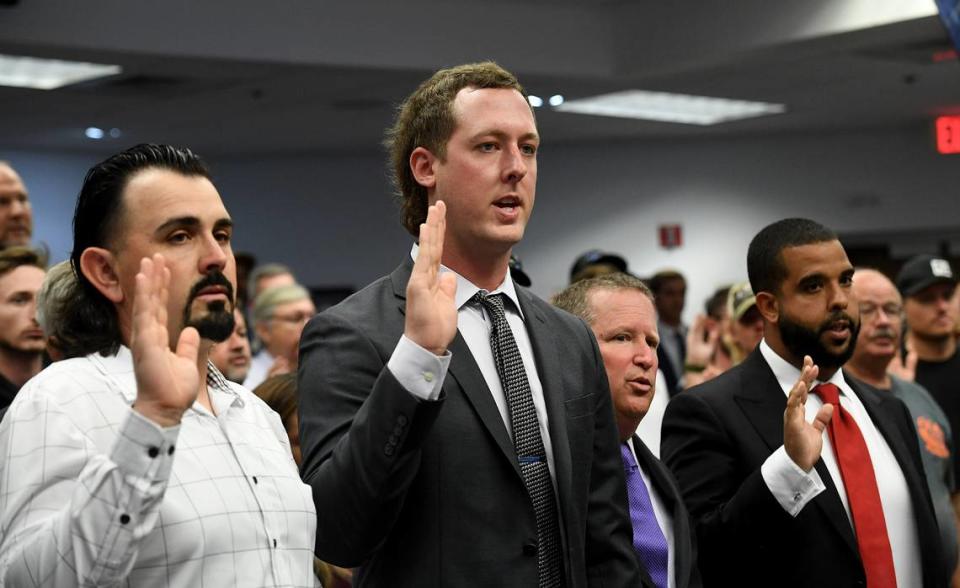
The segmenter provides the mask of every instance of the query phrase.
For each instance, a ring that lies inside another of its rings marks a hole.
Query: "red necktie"
[[[835,384],[826,383],[818,385],[813,391],[825,402],[834,405],[834,413],[829,424],[828,429],[845,488],[862,561],[866,575],[868,588],[897,587],[893,559],[876,479],[870,455],[860,430],[853,418],[839,403],[839,389]]]

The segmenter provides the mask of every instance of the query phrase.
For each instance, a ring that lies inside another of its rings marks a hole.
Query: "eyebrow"
[[[494,136],[502,139],[504,138],[508,138],[508,134],[502,130],[492,129],[487,130],[476,133],[472,138],[474,141],[486,136]],[[520,138],[520,140],[534,140],[539,141],[540,139],[539,135],[535,132],[530,132],[523,134]]]
[[[163,223],[155,230],[155,234],[159,235],[174,229],[183,228],[198,229],[202,224],[199,218],[192,216],[185,216],[170,219]],[[214,229],[233,228],[233,221],[228,218],[223,218],[218,220],[214,224]]]

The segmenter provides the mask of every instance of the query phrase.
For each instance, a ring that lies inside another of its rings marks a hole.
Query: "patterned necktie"
[[[668,547],[666,539],[654,513],[651,499],[630,447],[624,442],[621,446],[621,454],[626,476],[630,515],[633,529],[633,544],[636,552],[654,583],[660,588],[668,588]]]
[[[895,570],[876,478],[868,450],[860,430],[853,418],[840,404],[838,386],[826,382],[812,389],[824,402],[834,405],[834,412],[828,427],[829,436],[835,453],[847,495],[857,541],[869,588],[896,588]]]
[[[540,588],[555,588],[563,585],[562,574],[561,542],[556,501],[546,459],[546,455],[528,381],[520,353],[505,315],[503,298],[501,294],[488,295],[481,291],[472,298],[485,308],[492,318],[490,342],[498,373],[508,404],[515,450],[526,488],[533,504],[537,528],[538,550],[538,584]]]

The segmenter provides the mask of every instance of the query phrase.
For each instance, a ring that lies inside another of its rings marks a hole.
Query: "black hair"
[[[830,229],[812,220],[803,218],[788,218],[776,222],[762,229],[750,242],[747,255],[747,268],[749,280],[754,293],[765,292],[776,293],[789,274],[782,256],[782,251],[787,248],[838,240],[836,233]]]
[[[119,235],[123,206],[123,192],[130,179],[139,172],[151,168],[167,169],[188,176],[211,177],[206,164],[189,149],[157,144],[140,144],[112,156],[91,168],[87,173],[77,200],[73,222],[74,241],[71,256],[71,264],[79,286],[77,298],[71,306],[72,324],[82,331],[77,338],[79,345],[77,355],[98,352],[105,356],[117,353],[122,340],[118,319],[114,305],[99,292],[81,271],[80,256],[90,247],[110,248],[116,245],[115,240]]]

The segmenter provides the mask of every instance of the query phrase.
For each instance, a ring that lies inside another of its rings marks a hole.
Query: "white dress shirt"
[[[143,587],[232,586],[314,586],[313,557],[316,517],[310,487],[300,480],[280,418],[251,392],[226,380],[210,363],[207,387],[216,416],[195,401],[176,427],[162,428],[130,409],[137,392],[131,352],[124,346],[115,357],[93,355],[54,363],[24,385],[0,425],[0,585],[56,588],[80,585],[117,585]]]
[[[892,551],[898,587],[922,586],[922,573],[919,541],[912,501],[904,475],[894,455],[859,399],[843,377],[842,370],[837,370],[828,381],[840,389],[840,404],[853,418],[861,432],[868,450],[876,478],[888,535]],[[808,502],[825,489],[816,468],[804,473],[789,457],[782,446],[763,463],[761,473],[772,493],[787,512],[795,517]],[[784,393],[788,395],[800,376],[800,371],[781,357],[763,340],[760,345],[761,353],[773,372]],[[850,510],[845,487],[828,432],[824,430],[821,457],[838,492],[851,525]],[[812,422],[823,404],[819,396],[811,391],[804,406],[807,422]]]
[[[671,513],[667,510],[663,501],[653,484],[649,475],[645,470],[638,459],[633,437],[631,437],[627,443],[633,455],[634,461],[638,466],[643,481],[649,493],[657,522],[664,535],[668,548],[668,588],[675,588],[676,584],[675,573],[675,543],[673,522]]]
[[[509,408],[497,370],[490,344],[492,320],[478,303],[469,303],[470,299],[481,289],[454,271],[458,280],[455,301],[458,310],[458,328],[480,370],[497,406],[507,431],[512,440],[512,428],[509,415]],[[397,380],[411,393],[424,400],[436,400],[439,396],[450,359],[449,350],[446,357],[439,357],[402,336],[388,363],[388,368]],[[504,304],[505,314],[520,353],[527,377],[551,476],[556,485],[554,461],[542,385],[540,381],[529,336],[527,332],[512,278],[507,274],[504,280],[491,294],[502,294],[511,301]],[[411,254],[415,260],[419,248],[414,244]],[[441,265],[441,272],[453,271]]]
[[[276,358],[264,348],[252,356],[249,370],[243,384],[246,389],[250,390],[254,389],[267,378],[268,372],[275,362]]]
[[[669,398],[669,392],[663,372],[658,369],[655,382],[654,395],[647,412],[642,419],[635,432],[651,452],[659,459],[660,455],[660,448],[662,423]]]

